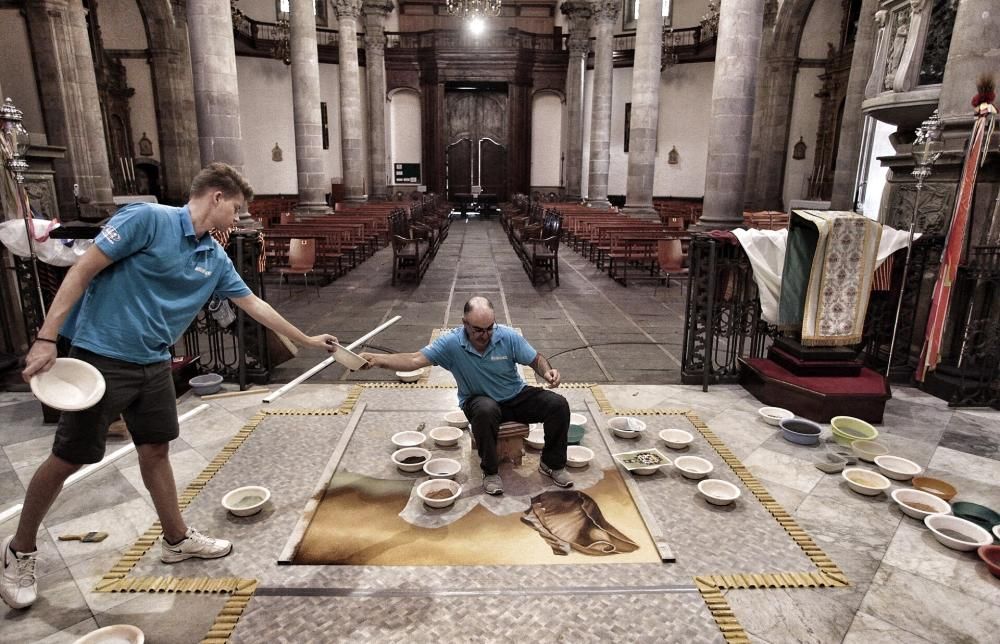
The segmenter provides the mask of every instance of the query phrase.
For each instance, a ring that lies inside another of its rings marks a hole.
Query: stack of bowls
[[[616,417],[608,420],[608,424],[615,436],[627,439],[638,438],[646,428],[645,421],[630,417]]]
[[[832,418],[830,422],[832,430],[832,434],[836,442],[843,445],[849,445],[856,440],[874,440],[878,435],[878,431],[868,423],[864,421],[853,417],[845,416],[837,416]]]

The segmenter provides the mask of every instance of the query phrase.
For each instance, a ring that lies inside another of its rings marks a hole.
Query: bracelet
[[[49,339],[48,338],[36,337],[34,342],[47,342],[53,344],[57,344],[59,343],[55,340]]]

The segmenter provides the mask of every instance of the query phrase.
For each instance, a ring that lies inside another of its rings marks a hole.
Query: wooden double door
[[[449,200],[457,200],[456,195],[467,195],[473,191],[474,186],[478,186],[482,193],[495,194],[501,202],[507,199],[508,191],[507,168],[508,141],[507,124],[507,110],[508,98],[506,93],[487,90],[456,90],[445,93],[446,168],[447,193]]]

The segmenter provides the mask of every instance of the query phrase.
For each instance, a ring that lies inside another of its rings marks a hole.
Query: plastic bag
[[[92,240],[59,240],[48,237],[52,230],[60,226],[59,222],[42,219],[31,219],[34,252],[39,260],[47,264],[64,267],[74,265],[78,259],[92,244]],[[15,219],[0,223],[0,242],[12,253],[21,257],[29,257],[30,253],[24,219]]]

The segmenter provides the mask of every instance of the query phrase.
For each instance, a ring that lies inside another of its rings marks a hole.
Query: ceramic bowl
[[[700,496],[713,505],[728,505],[737,499],[741,494],[740,489],[735,485],[729,482],[718,479],[706,479],[698,483],[697,488]]]
[[[888,455],[882,455],[875,457],[874,461],[880,472],[885,476],[894,480],[907,481],[918,475],[923,471],[922,467],[915,463],[906,459],[900,457]]]
[[[539,427],[530,429],[528,436],[524,440],[527,445],[535,449],[544,449],[544,430],[540,425]]]
[[[236,516],[250,516],[260,512],[271,496],[270,492],[267,488],[260,486],[244,486],[233,490],[224,495],[221,502],[225,509]]]
[[[570,414],[570,426],[583,427],[587,424],[587,418],[584,414],[575,412]]]
[[[448,458],[434,458],[423,464],[423,472],[433,479],[450,479],[457,475],[461,469],[461,464],[456,460]]]
[[[889,448],[883,444],[873,440],[856,440],[851,442],[851,449],[858,458],[867,462],[873,463],[877,457],[889,454]]]
[[[714,468],[711,462],[703,458],[695,456],[682,456],[674,459],[674,465],[686,479],[698,480],[704,478],[713,471]]]
[[[586,429],[582,426],[570,425],[567,436],[567,441],[569,445],[579,444],[582,440]]]
[[[143,631],[134,625],[128,624],[114,624],[93,631],[76,640],[73,644],[144,644],[145,640]]]
[[[667,446],[673,449],[682,449],[688,447],[693,441],[693,436],[691,433],[681,429],[672,428],[659,431],[659,436]]]
[[[448,425],[463,429],[468,428],[470,423],[462,410],[455,410],[446,413],[444,416],[445,421]]]
[[[644,421],[630,417],[616,417],[608,420],[608,425],[616,436],[629,439],[634,438],[638,438],[646,428],[646,424]]]
[[[670,460],[656,449],[650,449],[638,450],[614,454],[613,456],[625,469],[631,473],[641,475],[650,475],[654,473],[662,467],[671,464]]]
[[[761,407],[758,411],[758,413],[763,420],[769,424],[778,427],[781,420],[794,418],[795,414],[792,412],[786,409],[778,407]]]
[[[403,431],[392,435],[391,440],[394,445],[399,448],[420,446],[426,440],[426,436],[422,432],[414,431]]]
[[[875,496],[888,490],[891,485],[890,481],[880,474],[866,469],[858,468],[847,468],[842,471],[842,476],[852,490],[860,494],[868,496]]]
[[[188,383],[194,394],[201,396],[214,394],[222,389],[223,376],[215,373],[208,374],[200,375],[190,379]]]
[[[572,467],[582,467],[588,464],[594,457],[594,452],[590,449],[586,447],[577,445],[572,445],[567,447],[567,466]]]
[[[463,436],[464,432],[462,429],[448,425],[432,428],[428,433],[429,435],[438,446],[447,447],[456,445],[459,439]]]
[[[983,546],[992,544],[993,538],[990,533],[974,523],[954,516],[941,514],[932,514],[924,518],[925,525],[930,529],[934,536],[941,544],[953,549],[963,551],[971,551]]]
[[[408,472],[415,472],[420,471],[431,456],[431,452],[421,447],[404,447],[392,453],[392,461],[401,471]],[[420,456],[421,461],[412,463],[403,463],[404,459]]]
[[[52,368],[45,372],[31,377],[30,386],[33,394],[43,403],[53,408],[65,411],[78,411],[92,407],[102,399],[105,391],[105,381],[100,372],[93,366],[81,360],[70,358],[57,358]]]
[[[998,525],[993,527],[992,531],[997,541],[1000,541],[1000,525]]]
[[[830,421],[833,436],[835,441],[843,445],[848,445],[855,440],[874,440],[878,435],[878,431],[870,424],[862,420],[848,416],[835,416]]]
[[[951,514],[951,508],[947,501],[926,492],[914,489],[904,488],[898,488],[891,493],[891,497],[897,504],[902,512],[911,517],[922,521],[925,517],[931,514]]]
[[[952,485],[942,480],[930,477],[921,476],[917,476],[912,478],[911,485],[916,489],[921,490],[937,496],[946,501],[950,501],[957,493],[957,489]]]
[[[779,421],[779,425],[782,431],[783,437],[790,442],[805,445],[812,445],[818,443],[822,430],[821,426],[814,422],[803,418],[786,418]]]
[[[461,493],[462,489],[461,485],[450,479],[431,479],[420,484],[417,488],[416,493],[423,503],[432,508],[444,508],[452,505]],[[446,490],[450,492],[450,496],[438,499],[427,496],[429,493],[433,493],[440,490]]]
[[[992,545],[985,545],[977,548],[977,553],[981,560],[986,564],[989,571],[996,577],[1000,577],[1000,546]]]
[[[394,373],[401,382],[408,383],[417,382],[424,372],[424,369],[420,369],[413,371],[398,371]]]
[[[334,359],[340,364],[344,366],[351,371],[355,371],[360,369],[367,364],[366,360],[357,354],[343,346],[335,345],[336,350],[333,354]]]
[[[995,526],[1000,525],[1000,514],[989,508],[979,504],[968,502],[955,502],[951,504],[952,513],[956,516],[972,522],[989,531]]]

